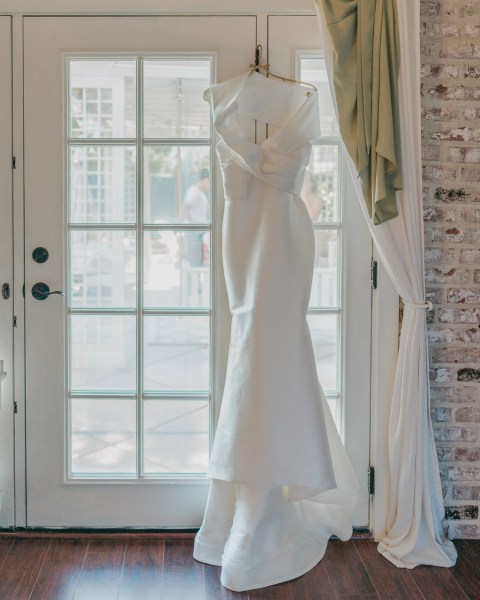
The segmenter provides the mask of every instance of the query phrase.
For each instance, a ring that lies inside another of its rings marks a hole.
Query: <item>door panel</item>
[[[221,274],[220,246],[221,184],[214,172],[209,117],[200,93],[211,82],[238,75],[249,64],[256,37],[255,17],[26,17],[25,22],[25,70],[26,324],[27,470],[28,526],[110,526],[191,527],[200,525],[208,486],[205,476],[209,444],[223,384],[229,320]],[[208,196],[208,190],[189,201],[201,184],[200,172],[211,170],[210,205],[199,206]],[[41,282],[67,294],[33,298],[32,285]],[[39,263],[30,258],[35,247],[47,248],[48,260]]]
[[[12,221],[12,92],[10,84],[12,78],[11,31],[11,18],[2,16],[0,20],[0,79],[3,83],[0,93],[0,220],[0,385],[0,527],[8,527],[14,525],[14,419],[13,388],[13,256]],[[9,286],[4,295],[9,294],[7,298],[3,298],[2,289],[4,284]]]

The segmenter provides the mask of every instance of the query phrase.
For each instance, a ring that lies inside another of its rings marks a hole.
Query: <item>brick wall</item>
[[[425,247],[427,297],[434,302],[434,310],[428,315],[429,327],[432,391],[432,415],[443,485],[449,537],[480,538],[479,504],[480,498],[480,0],[421,1],[422,104]]]

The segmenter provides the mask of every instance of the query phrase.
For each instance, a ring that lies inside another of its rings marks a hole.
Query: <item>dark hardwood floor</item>
[[[480,600],[480,541],[455,541],[460,556],[457,565],[450,569],[420,567],[410,570],[395,568],[377,552],[375,543],[368,540],[358,540],[346,542],[331,541],[323,560],[310,572],[294,581],[250,592],[234,593],[223,587],[219,580],[220,569],[195,562],[192,557],[193,536],[139,535],[84,536],[72,535],[68,537],[57,535],[27,537],[29,536],[0,535],[0,600],[233,600],[237,599],[260,600],[326,600],[335,598],[401,600],[461,600],[466,598]]]

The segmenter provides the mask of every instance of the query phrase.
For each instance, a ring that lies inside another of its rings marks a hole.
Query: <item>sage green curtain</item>
[[[396,191],[402,188],[398,86],[399,58],[396,0],[315,0],[323,15],[333,48],[333,80],[341,135],[346,147],[354,162],[361,181],[363,194],[369,214],[375,224],[379,224],[397,216]]]

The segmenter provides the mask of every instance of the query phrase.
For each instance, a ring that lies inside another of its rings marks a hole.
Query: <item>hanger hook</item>
[[[262,55],[263,49],[261,44],[259,44],[256,46],[255,55],[255,59],[254,63],[257,68],[260,64],[260,60]],[[254,69],[257,71],[258,73],[258,69]]]

